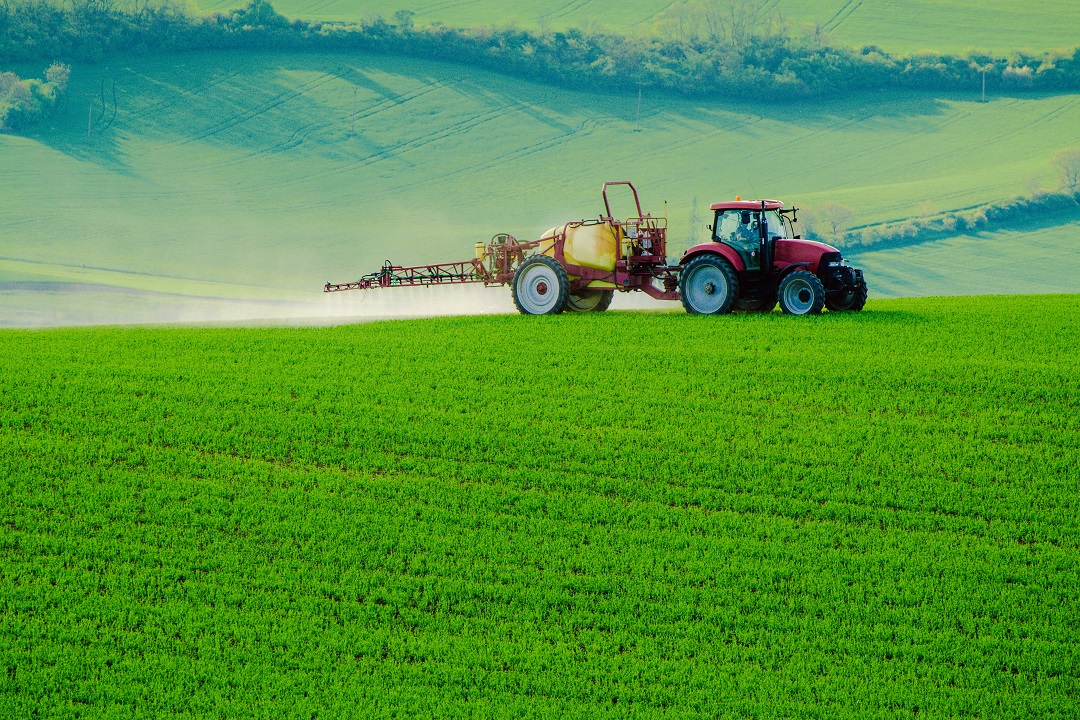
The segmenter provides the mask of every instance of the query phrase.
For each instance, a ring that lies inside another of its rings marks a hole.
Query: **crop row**
[[[1075,617],[1080,591],[1075,503],[1077,479],[1077,301],[1070,297],[879,303],[861,316],[806,319],[625,314],[591,317],[450,319],[309,330],[104,329],[0,334],[0,487],[8,501],[0,512],[0,711],[11,716],[271,716],[712,717],[1072,716],[1080,688]]]

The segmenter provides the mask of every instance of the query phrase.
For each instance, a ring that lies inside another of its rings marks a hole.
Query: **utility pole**
[[[357,88],[354,87],[353,94],[353,101],[352,108],[351,123],[350,138],[355,137],[355,124],[356,114],[357,92]]]
[[[640,123],[641,100],[642,98],[642,86],[639,82],[638,95],[636,117],[635,127],[634,132],[641,132]]]

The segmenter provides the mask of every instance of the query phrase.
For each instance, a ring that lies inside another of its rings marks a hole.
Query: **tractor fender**
[[[743,261],[735,250],[724,243],[710,242],[700,244],[692,247],[686,251],[680,260],[680,265],[684,266],[695,257],[707,253],[718,254],[725,258],[737,272],[742,272],[746,269]]]
[[[799,269],[805,269],[810,271],[811,262],[800,262],[791,264],[781,263],[774,263],[774,267],[779,271],[777,278],[777,285],[789,274]]]

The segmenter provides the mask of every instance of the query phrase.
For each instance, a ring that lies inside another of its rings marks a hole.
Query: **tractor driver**
[[[732,239],[736,242],[745,246],[750,246],[757,245],[760,241],[758,229],[758,221],[756,218],[756,214],[749,211],[742,211],[740,215],[740,223],[736,226]]]

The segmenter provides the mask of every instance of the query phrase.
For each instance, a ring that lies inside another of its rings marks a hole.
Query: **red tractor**
[[[746,201],[738,199],[713,204],[714,220],[710,227],[711,241],[689,248],[680,259],[680,298],[688,312],[696,314],[723,314],[736,308],[747,311],[771,312],[779,300],[782,311],[793,315],[818,314],[824,306],[833,311],[859,311],[867,300],[867,287],[861,270],[848,266],[836,248],[826,244],[802,239],[794,230],[798,208],[784,209],[783,203],[774,200]]]
[[[778,301],[785,314],[818,314],[824,306],[834,311],[858,311],[866,304],[867,288],[861,271],[847,265],[836,247],[802,239],[794,231],[797,208],[785,209],[779,201],[734,201],[714,204],[711,241],[691,247],[674,266],[666,262],[666,220],[643,213],[636,189],[627,181],[603,183],[602,194],[606,213],[595,220],[574,221],[548,231],[537,240],[522,242],[502,233],[487,243],[476,243],[476,257],[465,261],[410,267],[396,266],[387,261],[381,270],[349,283],[325,284],[324,291],[470,283],[510,285],[516,307],[524,314],[603,311],[610,305],[614,292],[642,291],[657,299],[680,300],[691,314],[723,314],[735,309],[770,313]],[[611,186],[625,186],[631,191],[637,215],[624,219],[614,218],[607,193]]]

